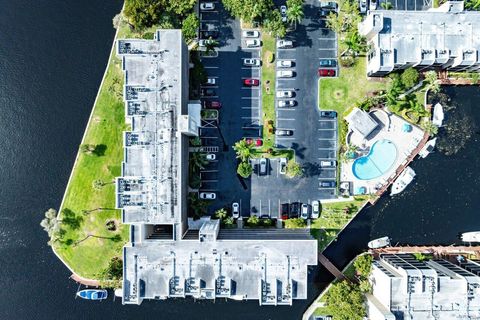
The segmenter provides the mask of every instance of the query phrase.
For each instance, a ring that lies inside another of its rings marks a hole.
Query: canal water
[[[146,302],[139,306],[122,306],[119,300],[110,299],[101,303],[91,303],[74,299],[77,285],[69,278],[69,272],[56,258],[47,245],[47,237],[39,225],[46,209],[59,206],[73,163],[106,63],[114,34],[111,21],[122,5],[120,0],[99,1],[47,0],[0,0],[0,165],[0,319],[144,319],[299,319],[310,301],[296,301],[292,307],[259,307],[257,302],[242,302],[177,300]],[[413,165],[417,173],[416,181],[402,194],[395,198],[383,197],[375,207],[364,209],[325,253],[337,266],[343,266],[355,255],[365,249],[367,241],[378,236],[390,235],[396,243],[439,243],[450,244],[456,241],[458,232],[480,229],[479,208],[480,204],[478,175],[480,163],[478,159],[480,143],[476,124],[480,124],[480,90],[476,88],[447,89],[459,106],[454,111],[469,119],[472,135],[461,150],[450,156],[437,152]],[[312,300],[331,278],[323,268],[311,268],[309,294]]]

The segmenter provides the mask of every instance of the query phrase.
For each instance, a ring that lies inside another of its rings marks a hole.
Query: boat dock
[[[376,258],[381,254],[413,253],[432,254],[436,258],[442,258],[453,255],[467,255],[477,257],[475,258],[480,259],[480,246],[450,246],[411,246],[389,247],[369,250]]]
[[[69,277],[78,283],[89,287],[100,287],[100,282],[97,280],[84,278],[74,273]]]
[[[348,278],[325,256],[321,253],[319,251],[318,256],[318,260],[331,274],[335,276],[337,280],[343,280]]]

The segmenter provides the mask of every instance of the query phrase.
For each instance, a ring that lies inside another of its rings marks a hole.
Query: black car
[[[322,188],[335,188],[336,186],[336,181],[330,180],[332,181],[320,181],[319,183],[319,187]]]
[[[280,213],[283,220],[285,220],[289,218],[290,210],[290,204],[288,203],[285,203],[281,204],[281,211]]]
[[[336,67],[337,63],[338,62],[334,59],[322,59],[319,64],[321,68],[322,67]]]
[[[215,90],[206,88],[202,88],[201,91],[201,95],[204,96],[215,96],[216,94]]]
[[[324,118],[331,118],[333,119],[337,117],[337,113],[334,111],[321,111],[320,114],[321,117]]]
[[[218,31],[202,31],[200,34],[200,38],[205,39],[214,39],[218,38],[219,34]]]
[[[290,212],[289,217],[292,218],[298,218],[300,213],[300,211],[301,203],[297,202],[295,202],[290,204]]]
[[[267,214],[263,214],[259,217],[262,219],[270,219],[270,216]]]

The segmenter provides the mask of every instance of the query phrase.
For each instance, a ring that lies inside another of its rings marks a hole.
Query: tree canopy
[[[410,88],[417,84],[419,78],[419,74],[417,70],[411,67],[407,69],[401,74],[401,80],[403,84],[406,88]]]
[[[366,279],[369,275],[371,270],[371,266],[373,261],[373,257],[369,254],[365,254],[360,256],[354,261],[354,266],[358,274]]]
[[[256,21],[262,22],[267,15],[273,8],[274,5],[272,0],[222,0],[224,7],[234,16],[241,19],[246,22],[249,23]]]
[[[187,43],[196,38],[197,34],[197,29],[199,25],[199,20],[196,14],[194,13],[190,13],[185,19],[182,23],[182,33]]]
[[[344,280],[333,284],[326,294],[326,303],[334,319],[343,320],[362,320],[366,313],[362,294],[357,285],[350,284],[347,280]]]
[[[250,163],[245,161],[246,162],[242,162],[238,165],[237,172],[241,177],[246,178],[247,178],[252,174],[253,170],[253,169]]]
[[[304,219],[300,218],[290,218],[292,219],[287,219],[285,222],[285,228],[305,228],[306,226],[306,222]]]

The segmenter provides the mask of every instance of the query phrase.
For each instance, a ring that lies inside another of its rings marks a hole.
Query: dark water
[[[121,1],[67,0],[46,1],[0,0],[0,289],[0,319],[144,319],[299,319],[309,301],[295,302],[292,307],[259,307],[257,302],[195,302],[191,299],[159,302],[145,302],[140,306],[122,306],[119,300],[100,303],[90,303],[73,299],[78,285],[68,279],[70,273],[57,259],[46,244],[47,237],[38,225],[46,209],[59,206],[68,178],[106,63],[114,33],[110,19],[121,9]],[[454,243],[458,232],[480,229],[479,211],[480,199],[477,189],[480,162],[477,158],[480,145],[477,134],[458,155],[447,157],[437,152],[413,165],[418,174],[414,185],[397,199],[383,198],[376,206],[361,213],[326,253],[339,266],[365,248],[367,240],[388,234],[396,241],[412,243]],[[480,90],[459,88],[454,93],[464,112],[480,124]],[[312,268],[311,273],[310,298],[314,298],[330,278],[326,271]]]

